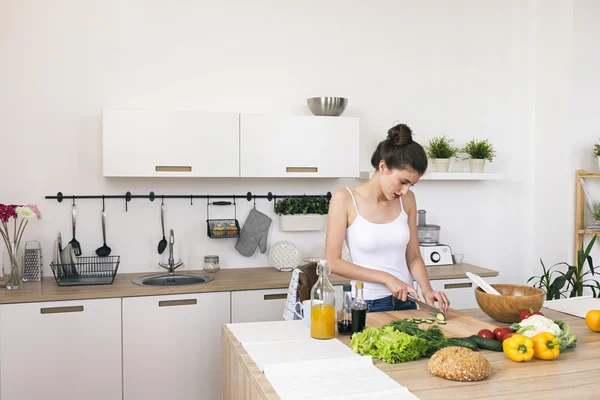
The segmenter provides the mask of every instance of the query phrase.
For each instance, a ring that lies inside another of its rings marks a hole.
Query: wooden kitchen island
[[[559,399],[600,399],[600,333],[591,332],[587,327],[584,319],[546,309],[542,309],[545,315],[553,319],[561,319],[567,322],[578,339],[578,347],[565,351],[554,361],[545,361],[533,359],[529,362],[519,363],[509,360],[502,352],[480,351],[491,363],[493,370],[491,377],[479,382],[457,382],[443,379],[432,375],[427,368],[427,358],[402,364],[387,364],[374,359],[375,366],[423,400],[430,399]],[[223,399],[230,400],[280,399],[269,382],[228,328],[223,326],[222,338],[223,374]],[[402,310],[397,312],[368,314],[367,326],[378,326],[391,318],[398,319],[406,316]],[[464,311],[464,313],[480,320],[481,324],[473,327],[474,333],[480,328],[492,325],[507,326],[493,321],[478,309]],[[339,336],[338,338],[348,345],[349,337]],[[448,325],[452,324],[453,315],[449,314]]]

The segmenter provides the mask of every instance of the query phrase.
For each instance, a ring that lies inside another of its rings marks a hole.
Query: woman
[[[332,196],[329,209],[325,256],[333,273],[364,283],[364,294],[368,312],[416,309],[416,303],[407,300],[407,294],[411,293],[418,299],[418,294],[412,285],[411,274],[421,287],[423,298],[427,304],[434,306],[436,301],[441,309],[446,312],[450,303],[444,293],[433,291],[425,265],[420,254],[416,220],[417,212],[415,197],[410,188],[416,184],[427,168],[427,158],[423,147],[412,140],[412,131],[407,125],[399,124],[389,130],[387,138],[378,145],[371,159],[371,164],[377,170],[369,181],[356,187],[339,189]],[[353,262],[342,260],[341,255],[344,238],[348,246]]]

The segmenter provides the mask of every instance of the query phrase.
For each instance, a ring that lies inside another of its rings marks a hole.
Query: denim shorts
[[[366,300],[367,306],[367,312],[381,312],[403,310],[414,310],[418,308],[415,303],[411,301],[402,301],[390,295],[390,296],[385,297],[374,300]]]

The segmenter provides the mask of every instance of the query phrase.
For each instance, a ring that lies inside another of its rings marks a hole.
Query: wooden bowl
[[[543,306],[545,299],[545,292],[541,289],[523,285],[503,284],[492,284],[491,286],[503,295],[501,296],[486,293],[479,287],[475,287],[475,297],[479,306],[484,313],[495,320],[499,322],[509,323],[520,322],[519,316],[521,311],[531,309],[535,312],[539,311]]]

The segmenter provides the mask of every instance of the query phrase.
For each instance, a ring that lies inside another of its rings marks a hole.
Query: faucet
[[[173,254],[174,236],[174,231],[170,228],[168,245],[169,253],[168,264],[165,264],[159,261],[159,266],[163,268],[167,269],[169,275],[173,275],[175,270],[183,265],[182,261],[175,263]]]

